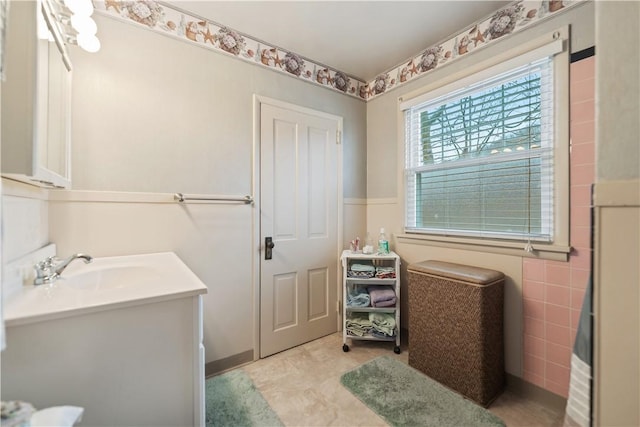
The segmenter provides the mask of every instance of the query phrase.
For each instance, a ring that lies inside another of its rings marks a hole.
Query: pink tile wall
[[[523,258],[524,336],[524,380],[567,398],[569,385],[570,359],[590,268],[590,188],[595,176],[595,58],[591,57],[571,64],[570,72],[571,144],[570,167],[570,231],[572,251],[569,262],[562,262]]]

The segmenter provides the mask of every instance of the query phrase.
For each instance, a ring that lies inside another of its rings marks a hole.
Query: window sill
[[[410,244],[441,247],[509,255],[515,256],[568,262],[571,250],[571,246],[564,246],[536,243],[532,243],[533,249],[532,253],[524,250],[524,243],[508,241],[475,239],[471,238],[453,237],[434,235],[416,234],[400,234],[396,235],[397,242],[403,244]]]

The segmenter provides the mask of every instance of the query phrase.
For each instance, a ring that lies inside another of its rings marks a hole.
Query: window
[[[509,62],[508,68],[501,64],[499,73],[490,69],[404,103],[405,135],[405,175],[406,209],[405,232],[433,235],[553,244],[556,240],[557,212],[567,210],[557,206],[557,191],[563,191],[568,179],[557,179],[567,172],[566,155],[557,156],[558,150],[567,149],[567,142],[557,141],[556,114],[562,107],[555,92],[554,54],[562,47],[561,42]]]

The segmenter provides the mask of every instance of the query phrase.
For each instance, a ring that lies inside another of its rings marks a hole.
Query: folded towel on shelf
[[[368,316],[372,326],[372,330],[381,333],[385,334],[388,336],[395,336],[395,331],[396,325],[395,314],[391,313],[387,313],[371,312]]]
[[[348,334],[358,336],[364,336],[369,334],[372,328],[372,324],[367,313],[351,313],[346,319],[345,323],[345,327]]]
[[[395,307],[396,305],[397,300],[396,297],[393,297],[393,298],[386,300],[377,302],[375,305],[371,305],[378,308],[389,307]]]
[[[375,268],[373,264],[365,263],[355,263],[351,264],[350,269],[353,271],[366,271],[375,272]]]
[[[369,293],[371,300],[371,306],[376,307],[388,307],[396,305],[396,295],[393,286],[369,286],[367,289]]]
[[[348,287],[347,298],[347,307],[370,307],[370,298],[369,294],[365,285],[356,285]]]
[[[354,263],[349,266],[347,273],[348,277],[369,278],[374,277],[376,272],[375,268],[373,264],[363,263]]]
[[[381,339],[390,338],[394,338],[395,336],[395,329],[393,335],[389,335],[385,333],[372,329],[370,333],[371,336],[378,338],[383,338]]]
[[[384,278],[395,278],[396,276],[394,267],[376,267],[376,272],[375,277],[383,279]]]
[[[370,318],[369,313],[363,313],[357,312],[355,313],[351,313],[347,315],[347,324],[357,325],[365,327],[371,327],[372,325]]]

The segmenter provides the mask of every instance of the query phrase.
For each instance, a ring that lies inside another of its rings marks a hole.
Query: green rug
[[[255,386],[247,374],[240,369],[207,379],[205,387],[206,401],[206,427],[247,426],[283,426],[281,421]]]
[[[430,426],[437,427],[456,426],[505,426],[503,421],[483,408],[464,398],[411,367],[388,356],[381,356],[341,376],[341,383],[365,404],[392,426]]]

